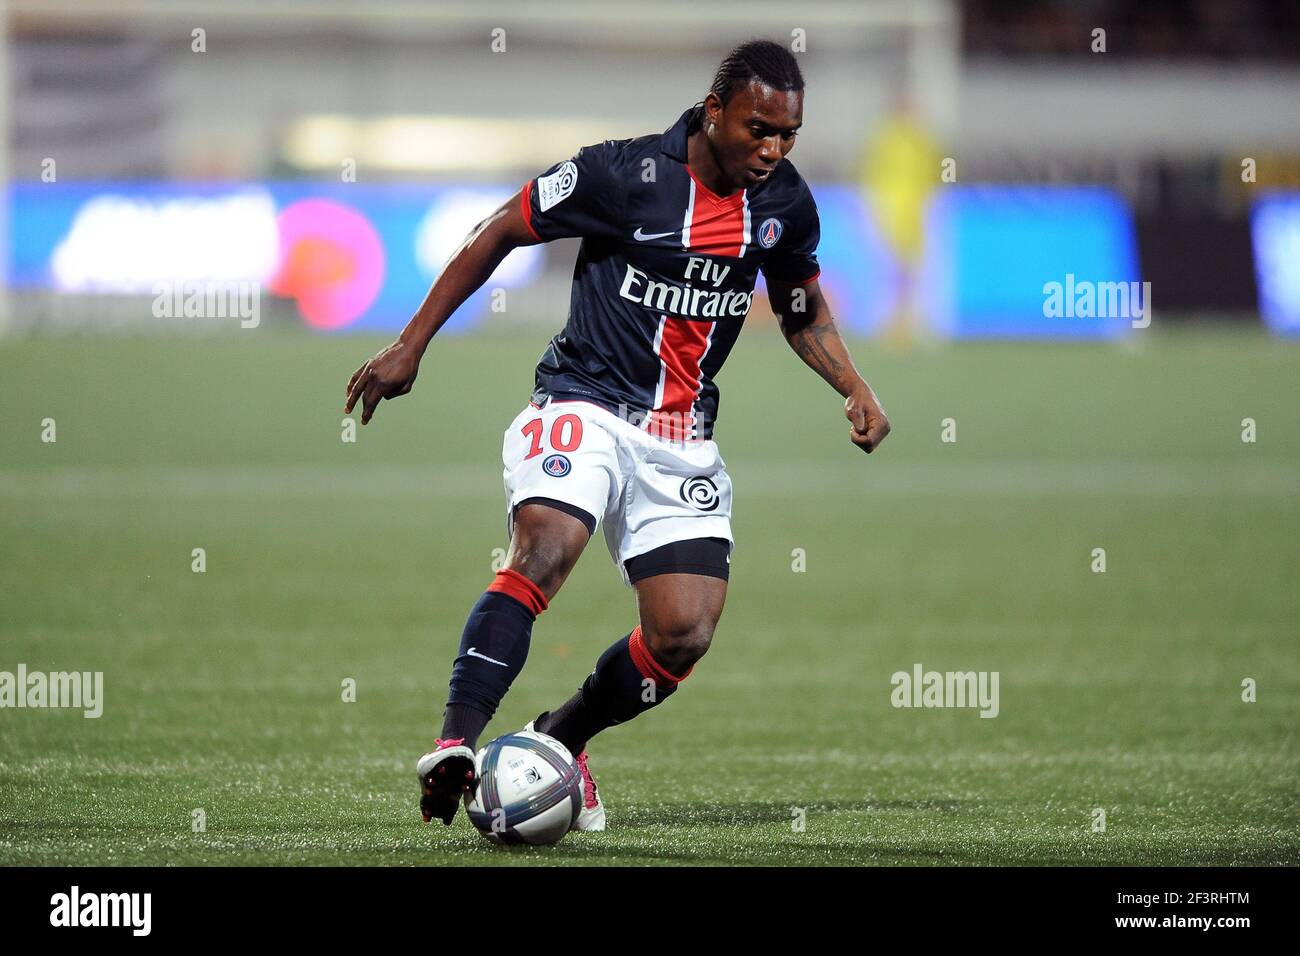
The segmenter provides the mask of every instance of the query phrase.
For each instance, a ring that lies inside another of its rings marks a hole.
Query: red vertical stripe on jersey
[[[689,237],[689,250],[720,256],[739,257],[745,240],[744,205],[745,192],[742,190],[725,197],[716,196],[687,167],[695,186]]]
[[[710,333],[715,323],[689,320],[665,316],[658,356],[662,364],[663,390],[661,402],[647,419],[647,431],[661,438],[680,441],[694,439],[695,422],[693,414],[693,406],[701,384],[701,363],[708,346]]]

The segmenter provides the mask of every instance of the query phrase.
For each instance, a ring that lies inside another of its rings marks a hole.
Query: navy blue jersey
[[[789,161],[782,160],[764,182],[720,198],[696,178],[686,163],[689,110],[665,133],[590,145],[525,185],[521,198],[523,218],[539,241],[581,236],[566,327],[550,341],[537,367],[533,401],[581,399],[597,404],[662,438],[704,441],[712,436],[719,398],[714,379],[736,341],[750,307],[758,269],[768,278],[804,285],[818,276],[819,215],[808,187]]]

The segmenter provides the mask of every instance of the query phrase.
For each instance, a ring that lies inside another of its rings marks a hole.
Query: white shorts
[[[671,543],[698,538],[721,538],[729,542],[728,557],[735,544],[730,525],[732,486],[716,443],[712,439],[686,442],[661,439],[595,404],[582,401],[549,399],[541,409],[530,402],[505,431],[502,454],[507,505],[507,532],[512,535],[515,506],[531,498],[547,498],[580,509],[590,529],[604,521],[606,543],[626,585],[631,586],[625,561]]]

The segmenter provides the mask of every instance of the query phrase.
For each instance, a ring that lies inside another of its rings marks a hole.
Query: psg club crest
[[[763,248],[771,248],[779,239],[782,232],[782,225],[780,220],[776,218],[768,218],[761,223],[758,232],[758,239]]]
[[[544,459],[542,465],[543,470],[548,476],[560,478],[565,476],[571,471],[571,465],[569,460],[566,456],[559,454],[553,454]]]

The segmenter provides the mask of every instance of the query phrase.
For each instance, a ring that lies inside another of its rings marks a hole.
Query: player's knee
[[[580,557],[584,542],[572,540],[562,535],[541,533],[521,533],[517,531],[507,554],[504,566],[525,576],[542,590],[549,601],[558,591]]]
[[[705,655],[710,646],[716,622],[706,619],[669,618],[658,622],[648,630],[643,626],[643,635],[659,664],[671,674],[683,674]]]
[[[537,541],[521,548],[512,547],[505,564],[506,568],[521,574],[530,580],[545,594],[548,601],[557,593],[573,566],[561,545],[557,543]]]
[[[589,533],[580,521],[570,515],[542,505],[526,504],[517,511],[512,540],[506,558],[505,567],[520,573],[536,584],[550,600],[559,589],[578,560],[589,538]]]

